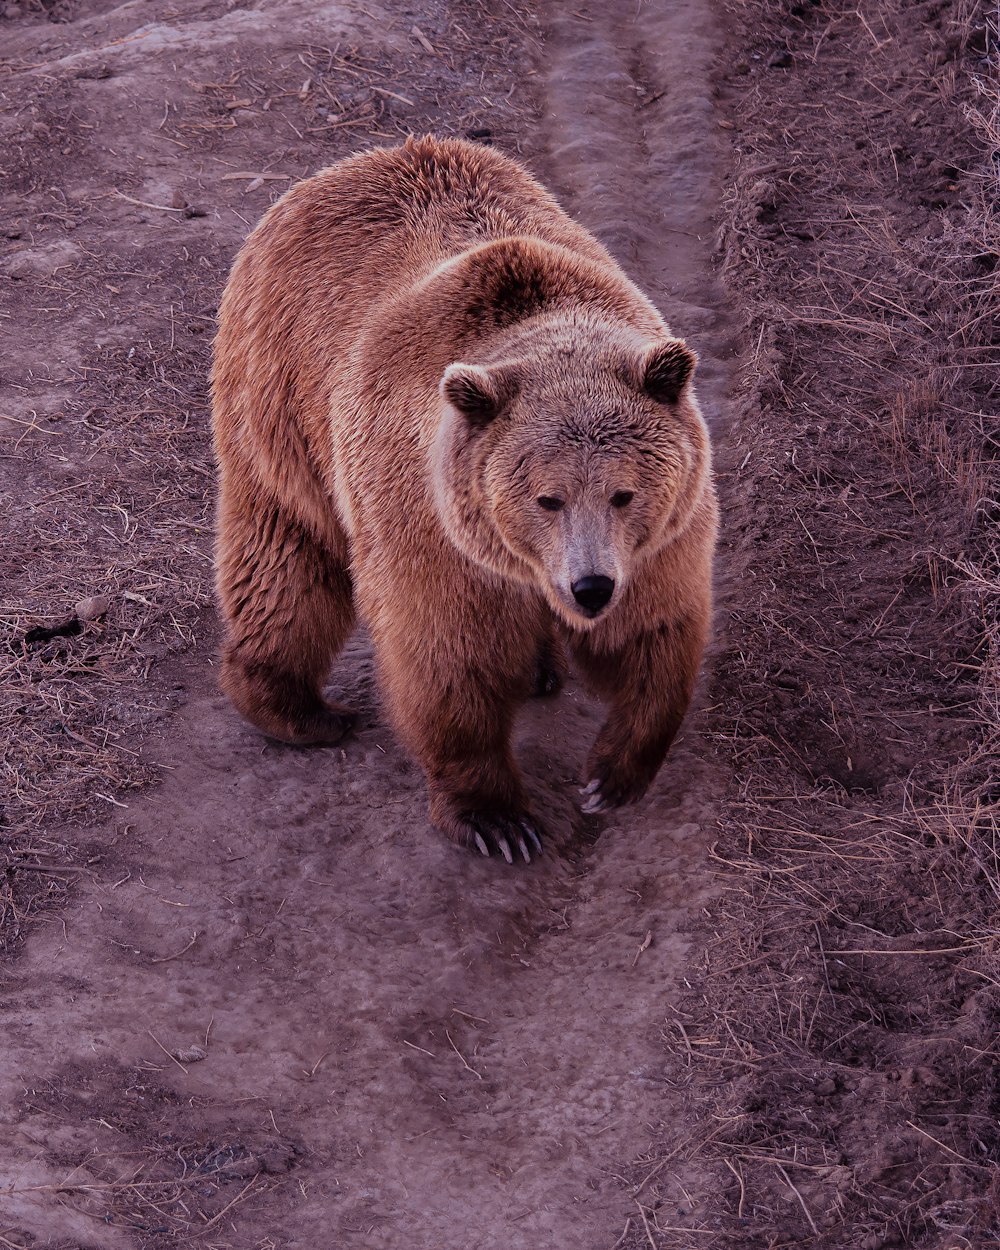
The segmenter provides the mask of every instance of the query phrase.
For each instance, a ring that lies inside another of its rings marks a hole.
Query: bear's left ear
[[[465,416],[469,423],[476,428],[483,428],[496,418],[517,393],[517,379],[514,371],[500,367],[489,369],[480,366],[456,363],[445,369],[440,386],[442,396]]]
[[[658,403],[675,404],[694,373],[698,356],[680,339],[658,344],[648,349],[642,360],[642,388]]]

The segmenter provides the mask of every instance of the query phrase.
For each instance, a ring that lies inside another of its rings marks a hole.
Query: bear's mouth
[[[610,604],[605,607],[597,610],[587,611],[576,609],[574,613],[576,622],[586,622],[589,626],[607,617],[613,605]]]

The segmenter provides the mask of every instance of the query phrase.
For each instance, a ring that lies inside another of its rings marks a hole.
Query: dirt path
[[[651,796],[638,811],[598,823],[583,820],[572,799],[599,713],[572,686],[556,704],[530,708],[519,730],[519,752],[561,847],[532,870],[508,872],[456,852],[427,829],[423,782],[379,718],[367,643],[355,640],[333,682],[362,712],[362,728],[343,751],[300,752],[264,742],[214,692],[211,615],[201,612],[195,655],[166,663],[177,714],[143,743],[142,757],[164,780],[146,793],[113,795],[112,818],[77,834],[103,857],[82,879],[60,921],[34,931],[9,986],[3,1010],[8,1044],[0,1061],[0,1105],[7,1108],[0,1171],[23,1191],[5,1198],[4,1222],[43,1245],[161,1246],[201,1229],[205,1244],[570,1250],[611,1248],[636,1207],[615,1172],[652,1143],[654,1123],[683,1119],[659,1037],[666,1003],[683,975],[691,927],[708,895],[705,853],[728,772],[710,747],[711,713],[695,712]],[[539,173],[605,242],[702,353],[700,393],[719,439],[734,346],[710,256],[723,150],[707,82],[719,35],[709,2],[647,2],[612,19],[599,3],[542,15],[543,49],[534,81],[542,123],[524,148]],[[279,54],[307,36],[301,6],[270,4],[270,23],[234,8],[158,32],[159,53],[134,52],[144,113],[152,113],[172,49],[202,47],[199,78],[210,78],[203,48],[215,47],[217,81],[225,81],[232,48]],[[246,155],[248,171],[323,163],[318,144],[296,143],[263,166],[263,134]],[[203,250],[216,277],[241,228],[231,216]],[[169,205],[178,163],[171,153],[172,177],[148,175],[131,199]],[[158,246],[180,246],[182,226],[171,218]],[[130,38],[124,10],[102,37]],[[441,35],[419,16],[421,34],[433,44]],[[80,1189],[53,1193],[69,1172]],[[396,26],[385,45],[407,39],[407,26]]]

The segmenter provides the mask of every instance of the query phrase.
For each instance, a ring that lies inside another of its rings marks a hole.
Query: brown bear
[[[382,690],[394,726],[427,772],[432,822],[462,846],[527,859],[541,844],[509,746],[513,717],[535,687],[556,687],[565,643],[585,684],[610,707],[586,765],[585,811],[605,810],[641,798],[655,776],[689,704],[711,616],[711,562],[718,523],[708,436],[690,384],[696,358],[596,240],[512,159],[466,142],[426,137],[351,157],[296,185],[269,210],[240,250],[222,300],[212,379],[215,436],[221,475],[217,547],[218,590],[227,625],[221,683],[238,710],[266,734],[293,744],[334,743],[352,726],[352,714],[323,698],[324,679],[359,616],[370,632]]]

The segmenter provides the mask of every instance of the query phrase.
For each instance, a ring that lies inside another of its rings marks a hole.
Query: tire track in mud
[[[708,896],[704,860],[727,767],[712,756],[710,712],[693,712],[651,795],[638,809],[586,826],[571,803],[586,750],[600,723],[599,711],[571,687],[556,704],[535,704],[523,717],[517,748],[542,812],[566,850],[523,873],[462,855],[429,831],[422,778],[378,718],[366,640],[356,638],[334,675],[334,686],[361,710],[364,729],[342,751],[304,752],[266,743],[238,720],[202,669],[184,674],[193,695],[153,754],[168,778],[158,790],[133,801],[118,829],[118,849],[131,866],[128,880],[82,887],[66,926],[39,935],[24,952],[25,976],[48,979],[56,967],[68,987],[58,1015],[43,1001],[24,1013],[26,1030],[49,1030],[51,1050],[112,1083],[123,1067],[161,1059],[148,1035],[177,1048],[212,1033],[205,1061],[158,1075],[181,1100],[210,1105],[209,1130],[272,1132],[303,1150],[294,1186],[237,1215],[242,1245],[265,1233],[287,1246],[362,1245],[382,1250],[610,1249],[635,1206],[613,1171],[642,1152],[652,1122],[683,1121],[658,1032],[688,952],[687,930]],[[699,392],[717,434],[733,348],[709,254],[721,149],[707,81],[717,36],[709,3],[660,1],[622,15],[595,5],[549,13],[539,76],[542,123],[532,165],[576,216],[593,229],[702,356]],[[43,1226],[27,1207],[21,1221],[47,1235],[89,1236],[86,1221],[49,1205]],[[133,1245],[121,1231],[106,1244]]]
[[[714,7],[703,0],[650,4],[641,1],[624,16],[619,6],[588,5],[552,13],[549,21],[541,104],[544,174],[566,207],[601,239],[630,275],[653,297],[677,333],[688,336],[702,351],[697,387],[714,433],[719,433],[716,415],[723,404],[735,347],[725,318],[726,296],[709,260],[723,154],[709,79],[720,36]]]

